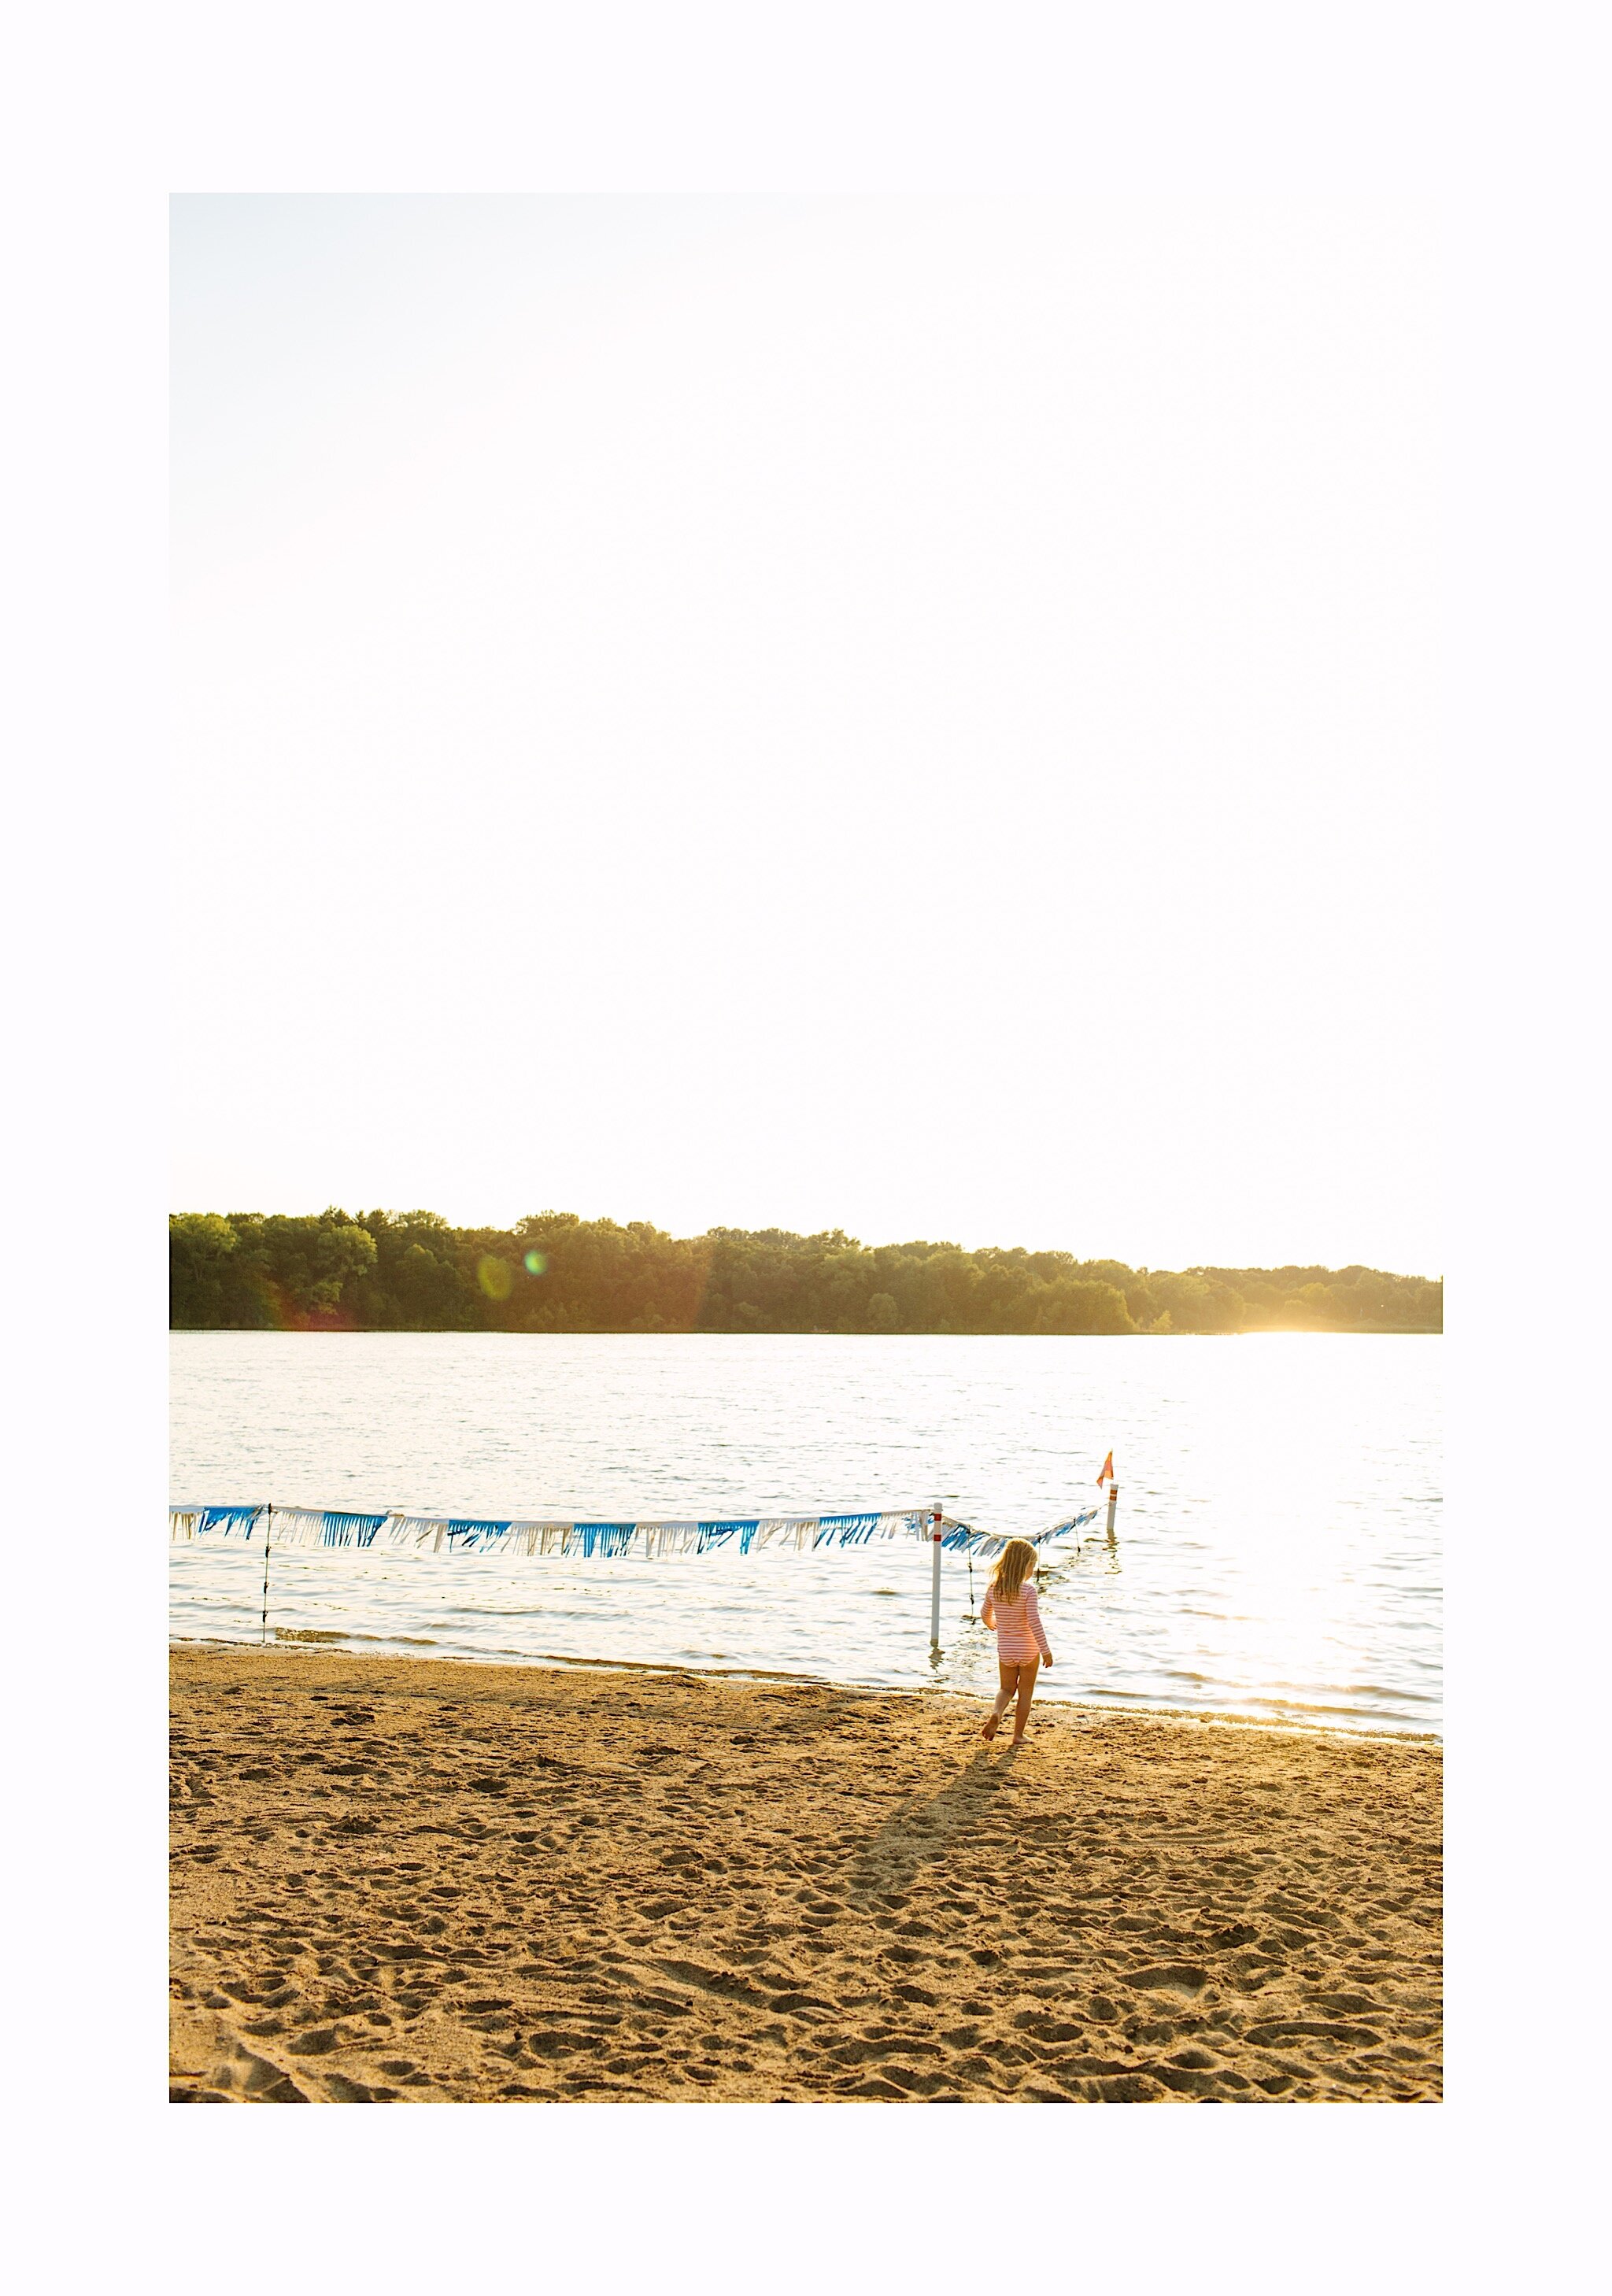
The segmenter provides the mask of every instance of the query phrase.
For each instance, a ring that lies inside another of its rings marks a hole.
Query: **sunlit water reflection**
[[[1436,1337],[1307,1335],[1170,1339],[769,1336],[184,1333],[171,1339],[174,1499],[419,1509],[503,1516],[716,1515],[945,1502],[948,1513],[1031,1537],[1093,1491],[1098,1464],[1111,1446],[1121,1486],[1117,1546],[1096,1538],[1043,1578],[1043,1611],[1057,1661],[1037,1694],[1360,1726],[1436,1730],[1440,1716],[1440,1344]],[[364,1649],[499,1660],[543,1658],[799,1674],[863,1685],[994,1688],[994,1640],[971,1617],[967,1566],[945,1557],[941,1660],[929,1652],[929,1551],[904,1542],[837,1553],[580,1562],[285,1550],[273,1558],[271,1628]],[[174,1636],[257,1638],[261,1560],[256,1550],[205,1543],[170,1552]]]

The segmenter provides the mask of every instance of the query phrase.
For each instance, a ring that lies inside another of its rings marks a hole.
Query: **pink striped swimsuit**
[[[1000,1663],[1006,1665],[1022,1664],[1039,1659],[1051,1660],[1051,1655],[1041,1621],[1036,1591],[1033,1581],[1027,1580],[1014,1601],[997,1601],[987,1588],[980,1611],[983,1623],[996,1629]]]

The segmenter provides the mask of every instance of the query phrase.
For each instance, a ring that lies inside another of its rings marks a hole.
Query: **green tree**
[[[171,1320],[176,1327],[412,1330],[1011,1332],[1032,1333],[1228,1332],[1273,1328],[1435,1332],[1442,1329],[1442,1283],[1361,1267],[1134,1269],[1112,1259],[1079,1259],[1068,1252],[916,1240],[868,1248],[845,1232],[713,1229],[701,1237],[676,1238],[646,1222],[588,1221],[556,1210],[526,1217],[511,1229],[455,1229],[430,1211],[349,1213],[333,1206],[315,1216],[183,1213],[170,1220]]]
[[[180,1214],[170,1218],[170,1323],[176,1328],[219,1328],[228,1323],[237,1236],[230,1221],[217,1214]]]

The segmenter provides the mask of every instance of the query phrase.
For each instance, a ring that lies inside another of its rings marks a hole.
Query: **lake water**
[[[1043,1610],[1057,1665],[1042,1675],[1038,1696],[1365,1728],[1437,1731],[1441,1714],[1441,1341],[1437,1337],[1299,1334],[1158,1338],[174,1333],[171,1343],[172,1498],[551,1518],[707,1517],[943,1504],[978,1528],[1033,1537],[1090,1497],[1109,1447],[1121,1488],[1115,1544],[1099,1535],[1043,1573]],[[929,1650],[929,1547],[906,1540],[840,1551],[594,1562],[286,1550],[273,1556],[272,1630],[364,1651],[511,1661],[544,1659],[788,1674],[870,1685],[994,1691],[994,1638],[972,1618],[986,1570],[945,1556],[940,1657]],[[170,1548],[173,1636],[258,1639],[261,1554],[255,1542]]]

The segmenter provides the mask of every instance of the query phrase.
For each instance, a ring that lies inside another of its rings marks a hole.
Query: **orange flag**
[[[1114,1479],[1113,1455],[1110,1448],[1096,1480],[1100,1486],[1105,1482]]]

